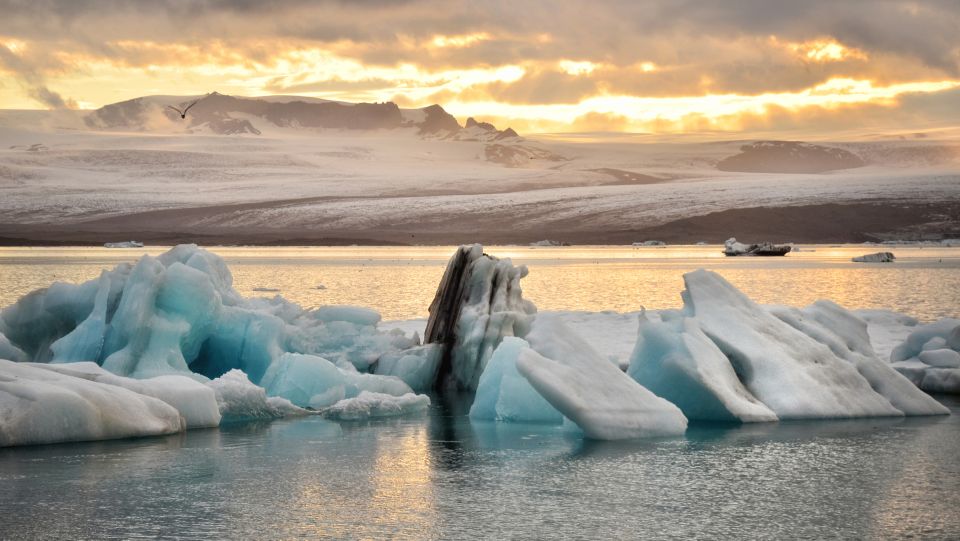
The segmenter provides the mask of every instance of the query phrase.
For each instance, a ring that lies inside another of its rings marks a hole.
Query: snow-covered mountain
[[[292,96],[238,97],[213,92],[202,96],[147,96],[107,105],[92,112],[83,119],[91,129],[204,133],[223,135],[246,134],[261,135],[266,127],[313,129],[368,130],[411,128],[420,136],[464,140],[500,140],[520,137],[513,129],[498,130],[490,123],[478,123],[471,118],[464,127],[438,104],[418,109],[402,109],[392,102],[372,103],[350,103]],[[176,110],[184,111],[188,106],[190,110],[183,115]]]

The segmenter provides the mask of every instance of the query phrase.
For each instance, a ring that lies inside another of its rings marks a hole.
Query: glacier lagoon
[[[574,257],[561,257],[565,254],[554,252],[552,254],[548,251],[535,253],[539,256],[538,264],[541,260],[545,265],[537,265],[532,262],[528,262],[534,270],[534,274],[539,273],[543,268],[547,267],[564,272],[572,275],[567,282],[568,293],[572,291],[580,290],[589,292],[603,289],[602,285],[595,278],[592,282],[589,276],[599,276],[607,279],[609,274],[616,274],[616,272],[607,272],[608,268],[617,266],[615,262],[611,263],[609,260],[602,261],[599,259],[590,259],[589,254],[585,257],[581,255],[579,263],[577,260],[576,252],[573,253]],[[852,267],[848,266],[845,270],[838,262],[832,262],[828,261],[825,263],[822,261],[802,261],[798,260],[792,261],[787,265],[778,262],[779,266],[774,265],[764,268],[764,265],[770,265],[764,262],[762,263],[752,261],[741,263],[737,262],[732,265],[726,264],[725,262],[710,260],[710,257],[703,257],[704,260],[692,262],[697,266],[704,266],[713,267],[722,272],[724,270],[732,270],[734,275],[729,278],[733,282],[737,272],[741,272],[746,276],[754,277],[766,274],[776,274],[776,271],[787,271],[787,272],[799,270],[808,271],[808,272],[812,269],[816,270],[819,266],[824,268],[829,271],[827,278],[823,281],[835,286],[836,286],[838,282],[843,283],[843,281],[836,278],[830,279],[829,275],[845,271],[849,274],[863,278],[864,273],[859,267]],[[749,301],[742,297],[736,290],[732,290],[731,295],[735,295],[727,302],[728,307],[738,303],[745,303],[742,308],[744,310],[742,322],[748,322],[756,317],[761,318],[757,321],[763,320],[767,322],[761,322],[763,326],[768,327],[771,325],[778,326],[778,333],[782,335],[785,332],[789,332],[789,327],[785,326],[785,323],[796,327],[800,330],[807,334],[802,335],[806,341],[805,343],[809,343],[809,338],[813,336],[821,336],[823,331],[813,327],[808,327],[814,323],[804,323],[800,320],[795,319],[800,316],[799,312],[795,314],[788,311],[771,312],[776,315],[776,318],[769,314],[764,313],[762,310],[758,312],[759,309]],[[907,260],[907,266],[901,266],[897,267],[898,272],[907,271],[907,276],[913,278],[909,283],[905,284],[899,289],[902,291],[908,288],[914,290],[918,289],[916,284],[924,282],[921,280],[916,280],[916,275],[925,273],[924,269],[928,269],[934,273],[940,273],[941,275],[945,272],[947,276],[951,275],[955,276],[956,262],[955,258],[949,257],[950,252],[942,250],[928,250],[924,253],[926,257],[915,257]],[[785,287],[785,285],[790,283],[781,279],[777,284],[767,283],[765,289],[760,289],[756,283],[746,285],[740,284],[741,288],[748,292],[750,296],[757,300],[764,302],[763,294],[770,294],[771,290],[776,296],[776,302],[798,305],[802,305],[803,301],[797,299],[802,297],[795,294],[794,292],[805,291],[809,293],[810,290],[817,291],[816,283],[812,282],[805,285],[804,287],[795,289],[790,287]],[[540,433],[545,434],[550,437],[559,438],[566,442],[574,442],[581,441],[583,446],[588,447],[595,445],[583,442],[582,438],[576,437],[571,438],[569,434],[565,434],[562,430],[540,427],[536,427],[527,429],[522,425],[517,425],[517,427],[506,427],[502,424],[497,424],[492,426],[495,441],[498,442],[504,438],[509,440],[515,433],[516,429],[525,430],[530,430],[533,432],[527,432],[522,435],[520,439],[536,439]],[[715,342],[717,339],[716,336],[723,336],[723,332],[717,331],[716,323],[711,323],[709,305],[705,305],[701,306],[703,299],[699,298],[699,295],[707,293],[713,296],[721,291],[714,286],[703,286],[703,290],[699,285],[696,289],[690,289],[692,284],[688,283],[688,291],[687,295],[693,295],[689,298],[696,301],[696,314],[699,319],[700,323],[707,332],[711,332],[716,335],[712,338]],[[451,418],[451,412],[459,411],[455,404],[451,409],[450,404],[444,404],[442,400],[436,400],[438,403],[428,411],[430,411],[428,418],[419,420],[419,425],[431,427],[436,424],[437,415],[441,419],[440,426],[450,426],[455,427],[463,424],[461,417],[463,417],[456,412]],[[544,336],[538,338],[538,333],[536,329],[526,337],[534,347],[538,353],[542,353],[553,359],[563,360],[562,351],[551,351],[550,344],[551,337],[557,337],[566,334],[560,327],[557,327],[544,335]],[[939,309],[946,310],[948,314],[957,304],[950,304],[949,295],[951,291],[949,284],[945,285],[943,281],[939,280],[935,280],[931,282],[932,291],[928,291],[927,293],[933,293],[939,295],[938,299],[941,303]],[[525,359],[522,354],[517,362],[517,368],[521,369],[525,377],[531,380],[531,383],[537,384],[537,390],[542,393],[546,392],[545,396],[550,400],[549,385],[545,388],[540,385],[541,384],[550,384],[549,378],[545,383],[540,376],[533,377],[533,374],[527,366],[529,359]],[[368,272],[376,266],[372,264],[373,258],[368,258],[359,263],[359,268],[354,268],[355,275],[354,273],[349,284],[351,290],[364,290],[364,281],[359,279],[358,275],[366,270]],[[321,426],[316,424],[317,420],[313,419],[294,421],[306,424],[307,425],[315,426],[319,433],[325,430],[335,428],[337,433],[343,435],[344,431],[349,432],[356,427],[348,424],[341,427],[340,425],[332,424],[327,421],[323,421]],[[871,291],[868,285],[867,289],[867,296],[872,297],[883,296],[882,291],[897,291],[893,277],[889,274],[886,274],[880,282],[881,288],[875,288]],[[240,292],[249,295],[245,290],[248,286],[249,287],[248,291],[254,291],[261,290],[264,292],[273,294],[278,290],[283,291],[284,287],[274,287],[273,284],[265,284],[244,286],[239,281],[234,283]],[[461,445],[469,445],[469,435],[463,436],[464,430],[459,431],[463,434],[457,435],[457,430],[454,428],[445,431],[450,433],[442,439],[436,440],[438,443],[449,442],[460,442]],[[296,274],[296,272],[278,272],[278,269],[283,270],[288,270],[281,265],[277,265],[277,261],[273,260],[267,260],[268,267],[274,270],[268,274],[263,274],[260,278],[265,278],[271,280],[276,280],[280,277],[289,274]],[[649,261],[647,262],[648,266],[654,267],[649,274],[654,275],[663,274],[655,271],[664,271],[663,267],[657,269],[657,264],[664,260],[668,261],[672,258],[667,254],[670,252],[661,252],[659,255],[654,252],[652,256],[645,258],[655,263],[651,265]],[[639,289],[628,289],[626,296],[623,289],[618,290],[614,289],[618,293],[620,297],[630,297],[629,291],[638,291],[643,293],[644,300],[648,301],[646,305],[657,308],[662,308],[663,306],[655,304],[650,304],[658,302],[656,294],[646,295],[649,290]],[[696,422],[696,417],[692,416],[691,412],[685,409],[684,412],[694,421],[686,435],[683,439],[687,441],[696,441],[700,436],[698,435],[702,429],[697,426]],[[621,327],[619,335],[620,334],[627,338],[635,336],[637,320],[635,315],[627,319],[632,319],[632,321],[628,321],[629,325]],[[843,432],[851,427],[860,426],[856,424],[849,424],[849,422],[842,422],[832,421],[830,422],[823,423],[824,426],[830,426],[834,427],[826,430],[832,433],[838,430]],[[563,302],[570,302],[564,295],[564,280],[553,283],[553,288],[554,298],[559,299]],[[474,434],[474,437],[482,439],[487,438],[484,434],[484,424],[483,422],[466,425],[469,430],[469,432]],[[403,263],[398,263],[395,261],[388,258],[386,262],[379,265],[380,267],[384,267],[387,271],[382,275],[399,274],[396,269]],[[600,359],[599,364],[595,363],[592,365],[586,367],[586,370],[592,372],[599,368],[608,368],[615,377],[619,373],[608,363]],[[849,307],[861,307],[865,304],[858,303],[855,299],[851,302],[851,299],[842,296],[838,299],[837,295],[831,295],[835,300],[839,300]],[[681,273],[692,269],[684,268],[683,264],[689,264],[690,262],[685,259],[683,255],[679,255],[675,252],[673,259],[678,260],[682,260],[676,266]],[[798,412],[801,415],[806,415],[809,413],[804,413],[805,410],[793,413],[788,409],[781,408],[777,412],[783,418],[787,418],[789,416],[796,416]],[[591,349],[588,344],[582,348],[573,341],[568,343],[561,349],[566,350],[571,348],[576,349],[584,349],[584,351]],[[868,425],[875,428],[890,425],[892,420],[886,419],[878,421],[874,419],[874,424]],[[539,303],[543,306],[544,300],[534,296],[536,291],[530,291],[531,288],[527,287],[527,282],[524,282],[525,289],[527,289],[527,294],[531,297],[536,298]],[[775,395],[770,397],[764,398],[762,394],[758,394],[767,404],[776,409],[776,402],[771,400],[777,396]],[[732,350],[728,351],[725,349],[724,353],[731,355],[735,353],[737,357],[743,355],[750,356],[750,352],[740,352]],[[637,275],[638,274],[643,274],[642,269],[634,268],[627,271],[627,274]],[[695,285],[702,280],[699,278],[694,279],[695,275],[696,274],[684,277],[684,280],[691,279],[693,280],[693,285]],[[811,425],[800,424],[784,423],[776,426],[788,427],[793,426],[809,426]],[[308,276],[300,276],[300,285],[310,283]],[[290,364],[295,362],[299,363],[310,359],[291,358],[287,364]],[[765,428],[758,432],[762,434],[770,433],[771,429],[775,432],[780,430],[780,428],[773,429],[769,428]],[[812,317],[818,315],[823,316],[824,314],[829,315],[829,311],[825,312],[822,310],[811,313]],[[664,288],[675,292],[677,291],[677,286],[675,282]],[[883,409],[878,409],[871,405],[868,409],[874,412],[873,414],[879,413],[883,414]],[[203,268],[202,264],[198,267],[196,266],[203,261],[195,261],[191,259],[190,265],[198,268]],[[845,347],[851,348],[850,354],[854,354],[853,349],[857,349],[856,344],[852,345],[849,341]],[[382,300],[374,299],[373,303],[357,303],[360,304],[372,304],[375,306],[382,304]],[[159,302],[158,306],[175,306],[169,304],[169,299]],[[809,440],[810,438],[817,439],[819,436],[807,434],[806,436],[800,436],[801,441],[805,437]],[[758,387],[751,386],[751,391],[756,392],[763,391],[762,385]],[[362,317],[361,318],[367,317],[363,314],[351,313],[350,318]],[[224,427],[220,430],[225,434],[232,432],[233,429]],[[821,434],[825,429],[817,427],[812,434]],[[955,478],[950,475],[949,467],[945,472],[948,480],[952,480]],[[673,444],[679,443],[679,439],[674,438],[673,440],[663,442],[669,445],[672,441]],[[709,431],[713,431],[721,429],[722,427],[713,426],[706,429]],[[551,400],[551,403],[558,408],[561,408],[563,404],[559,404],[555,400]],[[706,344],[707,347],[713,347],[707,339],[703,338],[702,342]],[[35,261],[31,263],[36,267],[33,268],[41,268],[42,264]],[[576,363],[572,366],[578,370],[584,369],[584,366],[576,365]],[[319,291],[325,291],[328,289],[319,289],[319,285],[311,286]],[[340,261],[342,267],[350,267],[349,259],[345,265]],[[285,292],[283,293],[289,298],[297,298],[293,295]],[[664,323],[668,322],[665,318],[666,313],[664,312],[657,317],[664,317]],[[582,424],[579,418],[571,415],[571,418]],[[817,297],[826,296],[831,296],[828,294],[817,293]],[[930,256],[931,252],[935,255],[933,256],[939,255],[935,261]],[[501,251],[495,251],[492,248],[491,251],[499,255],[503,255]],[[868,376],[868,373],[860,369],[862,368],[858,366],[858,370],[861,370],[864,376]],[[182,274],[186,271],[177,269],[177,275]],[[817,462],[815,466],[817,470],[823,466]],[[630,267],[631,265],[636,266],[636,262],[630,262],[626,265]],[[58,349],[54,346],[54,352],[63,351],[63,348]],[[234,273],[236,273],[236,264],[231,262],[231,266],[234,267]],[[753,429],[749,429],[746,433],[757,433]],[[328,300],[322,304],[326,304],[339,301],[332,301]],[[944,252],[948,255],[946,258],[946,264],[944,264]],[[544,320],[542,316],[538,321],[542,319],[545,325],[549,318]],[[862,270],[871,270],[874,272],[881,269],[872,270],[874,269],[865,268]],[[595,325],[590,332],[594,332],[598,329]],[[643,259],[641,251],[641,257],[634,257],[630,259]],[[384,280],[380,278],[389,285],[391,281],[388,279]],[[377,427],[381,425],[375,423],[369,426]],[[606,283],[606,288],[610,290],[610,283]],[[736,334],[744,337],[743,333],[738,331]],[[565,391],[560,393],[562,395],[566,395],[570,393]],[[741,432],[746,429],[737,428],[736,431]],[[703,275],[702,278],[708,278],[712,280],[715,278],[709,278],[709,276]],[[377,278],[375,274],[372,281],[377,282]],[[629,378],[621,377],[622,380],[630,381]],[[566,414],[570,414],[568,410],[564,409],[562,410]],[[892,303],[886,303],[881,306],[890,306]],[[87,277],[82,277],[75,281],[81,281]],[[542,361],[546,362],[548,360],[538,356]],[[592,266],[594,267],[592,272],[587,270]],[[578,306],[566,306],[566,308],[575,308]],[[336,370],[331,364],[329,370]],[[716,342],[723,347],[725,346],[722,342]],[[99,265],[98,270],[103,267],[108,265]],[[295,265],[295,267],[302,267],[308,265]],[[670,321],[678,321],[673,316]],[[409,421],[404,421],[399,424],[404,425]],[[686,426],[686,420],[683,418],[683,425]],[[599,438],[607,437],[600,433]],[[409,420],[415,425],[417,424],[414,420]],[[851,429],[855,433],[860,429]],[[270,386],[260,381],[261,385]],[[170,267],[170,272],[172,273],[174,267]],[[412,304],[416,304],[416,302],[407,300]],[[428,438],[429,441],[434,441],[434,438]],[[435,266],[441,266],[442,270],[442,259],[440,264]],[[703,314],[699,313],[703,310],[707,310]],[[900,426],[913,426],[908,424],[906,425],[897,425]],[[928,532],[937,531],[935,530],[925,530]],[[576,414],[576,409],[570,411]],[[538,254],[545,253],[546,257]],[[715,353],[722,358],[718,351]],[[678,432],[683,433],[682,427]],[[217,248],[216,252],[221,252],[221,250]],[[446,251],[445,255],[449,255],[449,251]],[[760,286],[763,285],[762,280],[760,280]],[[893,304],[894,307],[900,307],[896,304]],[[525,249],[516,249],[519,251],[523,251]],[[952,274],[951,272],[951,268],[955,270]],[[909,308],[904,310],[905,311],[910,312]],[[801,343],[795,341],[797,346]],[[694,328],[693,330],[699,333],[699,331]],[[527,250],[527,254],[533,251]],[[754,282],[757,282],[756,278],[753,278]],[[943,297],[947,297],[945,303]],[[97,323],[91,319],[91,323]],[[389,328],[389,324],[387,324],[385,328]],[[550,329],[550,325],[544,328]],[[646,380],[640,382],[646,384]],[[834,351],[839,355],[841,352]],[[677,293],[673,293],[673,295],[678,296]],[[356,249],[358,252],[363,249]],[[297,299],[305,303],[302,299]],[[866,304],[869,308],[871,304]],[[539,334],[544,334],[542,330]],[[543,341],[545,337],[548,341]],[[605,351],[609,349],[605,346]],[[833,349],[834,345],[831,345],[831,349]],[[586,355],[586,357],[590,357],[592,355]],[[170,262],[165,263],[169,266]],[[753,327],[752,322],[749,326]],[[822,345],[819,349],[823,350]],[[912,419],[908,422],[913,423]],[[693,305],[687,308],[693,308]],[[687,315],[693,315],[692,311],[691,313]],[[668,334],[673,331],[667,331]],[[798,333],[794,332],[792,333],[795,335]],[[593,356],[598,358],[600,357],[595,355]],[[686,259],[690,259],[688,255]],[[573,263],[569,262],[573,259]],[[666,270],[670,270],[668,266]],[[437,284],[435,280],[433,284]],[[848,339],[851,335],[847,335]],[[554,369],[546,371],[550,372]],[[872,381],[870,385],[874,385]],[[316,399],[316,395],[312,398]],[[676,415],[680,415],[678,411]],[[316,253],[313,254],[316,258]],[[532,259],[537,259],[537,256]],[[167,293],[162,294],[167,296]],[[738,302],[737,298],[741,299]],[[735,347],[738,344],[734,343]],[[855,359],[851,358],[852,362]],[[846,371],[849,372],[849,367]],[[444,418],[448,421],[443,421]],[[768,300],[765,302],[772,302]],[[411,314],[404,314],[408,316]],[[525,330],[523,335],[526,334]],[[620,258],[624,258],[622,255]],[[589,308],[593,308],[591,305]],[[173,315],[175,312],[171,312]],[[661,329],[665,329],[663,326]],[[721,334],[715,334],[719,332]],[[806,432],[804,429],[802,432]],[[862,278],[860,281],[863,282]],[[755,328],[760,329],[760,327]],[[618,258],[610,258],[614,259]],[[689,321],[693,320],[685,320]]]
[[[956,315],[960,300],[960,247],[831,245],[804,245],[784,258],[725,258],[722,245],[649,247],[607,246],[537,247],[513,246],[486,246],[487,252],[531,268],[523,283],[524,293],[541,311],[568,310],[629,312],[641,309],[678,308],[682,303],[679,292],[683,274],[702,267],[716,271],[759,303],[804,306],[826,297],[848,308],[880,308],[905,313],[925,322]],[[455,247],[358,247],[217,247],[209,248],[228,263],[237,290],[246,297],[271,297],[278,294],[305,307],[333,304],[368,306],[377,309],[386,321],[424,318],[446,264]],[[99,247],[0,247],[0,307],[10,305],[27,293],[57,280],[78,283],[96,278],[103,270],[124,262],[133,262],[142,254],[160,255],[171,247],[148,247],[144,249],[110,249]],[[882,249],[895,252],[897,263],[880,265],[850,262],[851,258]]]
[[[542,425],[469,422],[463,404],[436,401],[426,417],[338,425],[315,417],[196,430],[166,437],[0,449],[0,505],[3,538],[176,537],[186,539],[233,538],[601,538],[897,538],[902,537],[955,538],[960,529],[960,460],[960,400],[939,396],[951,408],[951,416],[724,425],[693,423],[682,438],[609,442],[584,440]]]

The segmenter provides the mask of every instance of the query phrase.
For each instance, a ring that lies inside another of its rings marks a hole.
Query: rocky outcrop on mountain
[[[770,173],[820,173],[835,170],[855,168],[866,164],[861,158],[847,150],[795,141],[761,141],[740,146],[741,153],[724,159],[717,163],[717,169],[722,171]]]
[[[425,114],[425,118],[418,126],[418,132],[420,135],[445,136],[450,136],[460,131],[461,127],[455,118],[444,110],[440,105],[435,104],[422,109]]]
[[[497,131],[496,127],[492,124],[487,122],[480,122],[476,121],[473,117],[469,117],[464,125],[464,129],[478,128],[484,131],[490,132],[491,131]]]

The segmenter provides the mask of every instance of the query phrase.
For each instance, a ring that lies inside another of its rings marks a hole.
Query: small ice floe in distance
[[[647,240],[645,241],[632,243],[632,246],[666,246],[667,244],[666,242],[658,240]]]
[[[727,256],[784,256],[791,251],[792,247],[789,245],[776,245],[770,242],[763,242],[755,244],[746,244],[738,242],[733,236],[724,243],[724,254]]]
[[[108,242],[104,244],[104,248],[140,248],[144,247],[144,243],[139,241],[129,240],[131,241],[112,242]]]
[[[852,262],[871,263],[884,263],[893,262],[896,258],[894,254],[890,252],[878,252],[876,253],[863,255],[852,258]]]
[[[552,247],[571,246],[570,244],[564,241],[550,240],[541,240],[534,242],[530,243],[529,246],[534,247]]]

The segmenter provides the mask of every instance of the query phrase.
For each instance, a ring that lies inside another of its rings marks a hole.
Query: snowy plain
[[[205,132],[185,133],[173,124],[147,131],[92,130],[84,125],[79,114],[0,111],[0,210],[4,236],[48,231],[47,240],[56,239],[56,232],[85,231],[105,237],[117,232],[202,234],[264,242],[301,237],[408,243],[457,243],[479,228],[495,238],[537,240],[539,232],[556,231],[571,239],[601,239],[617,231],[639,230],[682,219],[744,208],[857,204],[941,205],[960,201],[960,147],[951,133],[935,133],[923,138],[863,137],[828,144],[866,156],[864,167],[813,174],[740,173],[717,170],[717,162],[738,152],[744,140],[607,135],[529,136],[497,144],[526,151],[536,148],[549,158],[532,158],[521,163],[492,161],[485,141],[419,136],[413,128],[369,130],[313,130],[273,126],[254,118],[263,133],[224,136]],[[906,222],[875,233],[894,234],[912,224]],[[937,216],[923,216],[914,221],[930,226]],[[716,232],[715,243],[736,232]]]

